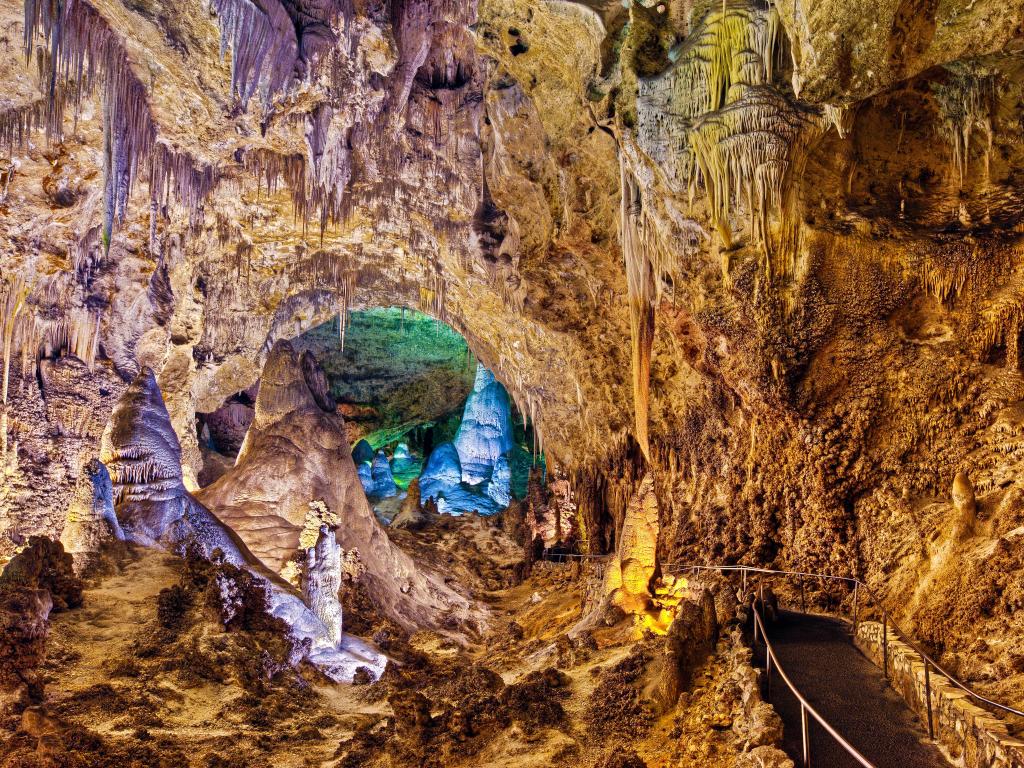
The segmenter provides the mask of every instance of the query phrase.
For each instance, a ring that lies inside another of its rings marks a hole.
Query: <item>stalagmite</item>
[[[359,582],[384,614],[404,627],[438,626],[442,614],[472,616],[476,613],[465,598],[442,582],[441,577],[429,569],[418,566],[406,553],[390,542],[368,503],[351,456],[345,425],[332,400],[314,394],[324,373],[309,353],[298,354],[289,342],[277,341],[270,352],[261,377],[254,418],[235,466],[197,495],[267,567],[278,574],[294,556],[310,509],[305,499],[320,499],[338,518],[336,537],[346,553],[356,549],[366,570]]]
[[[463,418],[453,442],[458,453],[464,482],[475,484],[488,480],[498,459],[512,449],[511,405],[506,391],[489,370],[478,364],[473,390],[467,399],[463,414]]]
[[[975,490],[966,472],[961,471],[957,473],[952,485],[951,498],[956,515],[953,536],[955,540],[962,540],[974,534],[977,523],[977,507]]]
[[[87,570],[104,547],[111,542],[124,540],[124,535],[114,511],[113,489],[110,476],[105,466],[96,459],[91,459],[82,470],[61,536],[61,541],[65,550],[73,556],[75,572],[80,574]]]
[[[659,530],[659,516],[658,501],[655,493],[653,476],[649,473],[644,477],[627,506],[616,553],[612,561],[605,570],[604,593],[610,597],[611,602],[629,613],[642,613],[650,603],[650,582],[658,568],[657,549]]]
[[[321,620],[327,629],[328,636],[337,646],[342,640],[342,608],[337,595],[341,585],[341,548],[337,541],[334,531],[325,523],[319,529],[316,544],[306,550],[306,561],[303,584],[303,595],[314,614]]]
[[[293,589],[260,562],[232,530],[185,489],[182,474],[180,448],[152,370],[143,368],[118,402],[103,437],[101,457],[109,469],[114,492],[115,510],[127,540],[136,544],[169,548],[174,552],[197,551],[208,558],[215,556],[252,572],[267,590],[270,614],[286,622],[302,653],[333,679],[350,681],[359,666],[365,666],[376,677],[384,670],[385,658],[353,638],[340,638],[340,611],[336,611],[338,625],[329,627],[303,602]],[[317,543],[314,554],[316,595],[319,606],[332,621],[335,612],[321,589],[329,590],[338,570],[331,563],[340,558],[333,545]]]

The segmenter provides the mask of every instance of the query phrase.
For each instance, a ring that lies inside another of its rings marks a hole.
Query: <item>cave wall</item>
[[[1022,414],[1020,229],[1021,3],[992,1],[778,4],[694,2],[631,5],[523,0],[356,2],[323,20],[331,32],[275,48],[301,77],[243,99],[255,76],[220,58],[218,20],[194,4],[78,0],[95,36],[96,83],[79,103],[61,77],[53,89],[66,114],[56,130],[47,83],[18,48],[22,3],[2,0],[3,28],[16,33],[0,58],[11,96],[0,104],[0,138],[11,138],[0,237],[5,282],[29,288],[17,325],[13,382],[8,411],[20,458],[6,461],[3,510],[18,532],[57,531],[94,425],[62,431],[72,393],[101,425],[125,380],[147,364],[155,369],[182,446],[186,483],[202,467],[194,420],[253,383],[270,348],[353,308],[394,305],[420,309],[456,328],[535,425],[551,467],[572,481],[584,547],[613,550],[629,500],[650,468],[659,502],[659,560],[743,561],[862,575],[879,588],[921,636],[941,649],[966,649],[978,628],[1001,638],[1021,637],[1022,510],[1017,479]],[[963,672],[997,689],[1022,670],[1009,639],[964,655]],[[951,497],[953,478],[966,472],[977,496],[977,523],[963,531]],[[31,361],[34,351],[90,372],[53,387]],[[82,36],[61,43],[71,65],[82,52]],[[131,92],[106,91],[113,73]]]

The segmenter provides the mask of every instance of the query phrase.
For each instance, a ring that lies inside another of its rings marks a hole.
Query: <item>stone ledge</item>
[[[936,738],[963,768],[1024,768],[1024,741],[1010,735],[1004,722],[973,703],[969,695],[932,670],[930,681],[933,719]],[[925,667],[917,653],[889,629],[888,634],[890,682],[926,726],[928,718],[925,689]],[[858,626],[855,642],[858,648],[880,668],[883,663],[883,628],[879,622],[861,622]]]

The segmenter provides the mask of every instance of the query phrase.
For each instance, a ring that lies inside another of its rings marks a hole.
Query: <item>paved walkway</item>
[[[880,670],[854,647],[849,638],[847,625],[831,618],[784,612],[779,622],[768,628],[769,639],[783,668],[801,693],[834,728],[878,768],[950,768],[950,764],[927,738],[927,724],[920,721],[886,682]],[[771,702],[782,717],[785,725],[784,747],[799,768],[802,764],[801,722],[798,702],[778,676],[773,674]],[[842,768],[859,765],[810,717],[811,761],[813,768]],[[764,649],[760,646],[754,660],[764,666]]]

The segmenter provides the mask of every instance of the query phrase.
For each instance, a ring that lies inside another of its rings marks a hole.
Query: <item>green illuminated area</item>
[[[332,393],[345,417],[352,443],[364,438],[375,451],[384,450],[390,457],[399,443],[407,443],[413,460],[393,475],[396,485],[403,490],[419,475],[432,447],[453,440],[460,425],[464,406],[473,384],[476,362],[464,338],[451,327],[421,312],[393,307],[351,312],[343,348],[337,318],[311,330],[295,341],[297,347],[310,350],[321,363],[330,380]],[[532,452],[533,431],[513,409],[514,449],[510,458],[513,494],[520,499],[525,496],[529,469],[535,464]]]

